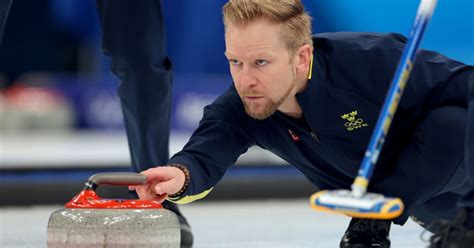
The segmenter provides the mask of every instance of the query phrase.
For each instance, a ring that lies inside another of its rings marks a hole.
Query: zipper
[[[316,132],[315,132],[313,128],[309,123],[307,119],[303,116],[303,117],[305,121],[306,125],[308,128],[303,128],[296,125],[296,128],[302,130],[306,133],[308,133],[308,130],[312,139],[319,143],[320,141],[320,139]],[[293,127],[294,123],[293,123],[282,116],[282,113],[280,116],[281,120],[282,119],[286,122],[292,125]],[[307,129],[309,128],[309,130]]]
[[[319,143],[320,141],[320,139],[316,132],[315,132],[313,128],[310,124],[305,116],[303,114],[302,119],[303,117],[307,127],[309,128],[310,134],[313,139],[314,140]]]
[[[321,144],[319,135],[317,133],[309,123],[307,119],[305,118],[306,123],[309,128],[309,133],[312,139],[318,143],[316,144],[318,144],[322,154],[318,154],[322,159],[326,161],[331,165],[340,168],[344,168],[339,165],[342,164],[337,157],[338,156],[333,156],[333,153],[328,151],[325,147]],[[308,129],[299,127],[300,126],[296,126],[296,128],[302,130],[306,133],[308,133]],[[293,125],[294,124],[282,116],[279,117],[284,120],[284,121]]]
[[[310,135],[311,133],[311,137],[317,142],[321,141],[320,140],[319,136],[312,130],[311,129]]]
[[[305,117],[303,116],[304,119],[306,123],[307,127],[309,127],[311,137],[314,140],[318,143],[320,148],[323,153],[325,153],[327,159],[328,159],[332,162],[329,164],[332,164],[337,167],[342,168],[342,167],[338,165],[341,164],[339,160],[337,157],[332,155],[332,152],[329,152],[320,142],[320,138],[317,133],[318,132],[315,132],[313,128]]]

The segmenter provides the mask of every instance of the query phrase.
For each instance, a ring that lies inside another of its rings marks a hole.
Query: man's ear
[[[302,74],[306,75],[309,73],[312,56],[312,47],[307,44],[302,46],[296,51],[295,56],[296,67],[296,71],[298,75]]]

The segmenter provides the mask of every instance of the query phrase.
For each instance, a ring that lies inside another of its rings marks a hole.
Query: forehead
[[[255,20],[244,26],[240,26],[232,24],[227,25],[225,36],[226,50],[226,54],[239,55],[245,55],[267,53],[273,54],[284,51],[285,47],[280,35],[281,29],[280,25],[264,20]]]

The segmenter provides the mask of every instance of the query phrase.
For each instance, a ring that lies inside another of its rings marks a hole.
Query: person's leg
[[[12,2],[12,0],[3,0],[1,1],[0,2],[0,45],[1,43],[3,38],[3,34],[5,25],[8,15],[9,10]]]
[[[465,148],[466,158],[466,175],[470,182],[469,187],[459,200],[457,206],[457,210],[458,214],[456,218],[448,218],[449,222],[445,221],[438,232],[435,233],[430,239],[431,244],[430,247],[435,248],[470,248],[474,247],[474,71],[469,80],[469,90],[468,95],[469,99],[468,108],[468,118],[466,132]]]
[[[137,172],[168,163],[169,155],[168,147],[169,137],[172,81],[171,63],[167,56],[165,45],[165,34],[161,0],[142,0],[138,1],[120,0],[98,0],[97,2],[103,34],[102,46],[105,54],[111,56],[111,67],[113,72],[120,80],[118,91],[122,107],[131,156],[133,169]],[[193,239],[189,226],[176,205],[170,202],[164,202],[162,206],[177,213],[181,224],[181,230],[182,246],[191,247]]]
[[[463,148],[464,144],[463,140],[467,110],[463,107],[446,106],[430,111],[418,126],[411,143],[406,145],[401,152],[393,172],[378,181],[374,179],[371,191],[375,192],[390,193],[402,198],[406,206],[406,210],[401,217],[393,220],[394,223],[403,224],[411,213],[412,206],[426,202],[436,196],[455,190],[465,184],[466,178],[465,173],[461,173],[462,169],[464,155]],[[375,245],[379,247],[390,247],[389,234],[391,221],[363,219],[353,219],[341,240],[340,247],[370,247]],[[432,221],[426,217],[436,214],[426,206],[417,208],[417,216],[426,221]],[[439,209],[443,217],[455,211],[455,203],[448,209]],[[412,185],[413,190],[406,191],[406,187],[401,187],[400,183]],[[434,174],[433,169],[438,170],[435,174],[443,174],[441,178]],[[423,190],[416,187],[420,185],[424,185]],[[460,197],[459,193],[454,203]],[[447,181],[452,181],[451,185]]]
[[[467,173],[467,165],[464,161],[457,169],[449,181],[437,195],[424,202],[414,205],[409,211],[410,217],[427,230],[434,233],[438,232],[443,223],[443,220],[451,220],[455,218],[459,212],[457,204],[462,195],[466,193],[470,189],[472,184],[469,179]]]
[[[443,194],[439,195],[432,199],[422,204],[413,206],[410,211],[410,215],[411,219],[427,230],[434,233],[438,232],[441,224],[438,220],[449,219],[454,219],[458,212],[456,205],[456,203],[462,195],[450,192],[448,192]]]
[[[466,156],[467,172],[470,179],[474,182],[474,72],[470,78],[469,83],[470,87],[469,96],[469,106],[468,121],[466,139],[466,145],[465,150]],[[469,223],[466,223],[471,227],[469,228],[474,228],[474,183],[473,186],[460,200],[459,203],[459,208],[463,208],[467,209],[471,216]]]
[[[98,0],[98,5],[103,35],[102,44],[104,53],[111,57],[111,67],[113,72],[120,80],[118,91],[122,106],[131,155],[133,169],[138,172],[166,163],[169,158],[168,147],[170,123],[169,123],[172,83],[171,65],[165,50],[165,33],[160,1],[156,0],[130,1],[124,0]]]

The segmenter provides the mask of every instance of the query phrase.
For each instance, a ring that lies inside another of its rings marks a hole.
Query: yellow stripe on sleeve
[[[212,190],[214,188],[210,188],[210,189],[203,192],[199,194],[195,195],[191,195],[180,198],[169,198],[168,196],[167,200],[179,204],[187,204],[192,202],[203,198],[209,194]]]

